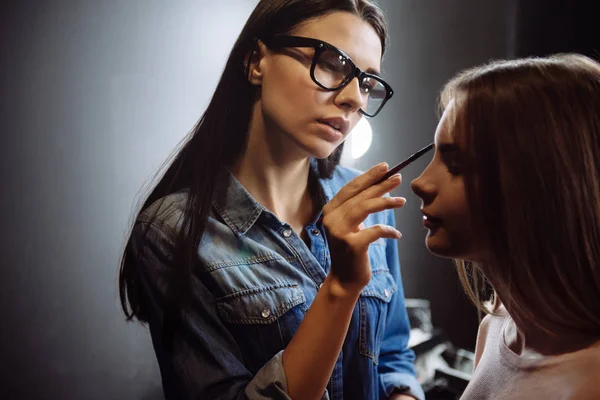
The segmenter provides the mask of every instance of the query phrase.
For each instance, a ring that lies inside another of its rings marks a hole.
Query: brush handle
[[[401,170],[426,153],[434,147],[434,143],[432,143],[418,151],[405,160],[395,166],[388,171],[376,184],[381,183],[389,178]]]
[[[386,173],[382,179],[375,183],[376,184],[381,183],[389,178],[414,161],[419,158],[430,150],[434,147],[434,143],[432,143],[418,151],[405,160],[395,166]],[[322,222],[323,216],[322,213],[316,222],[318,224]]]

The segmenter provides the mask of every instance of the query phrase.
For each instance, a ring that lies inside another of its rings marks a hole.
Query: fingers
[[[406,203],[406,199],[402,197],[376,197],[364,201],[357,206],[349,209],[343,219],[344,223],[351,229],[361,224],[370,214],[390,209],[400,208]]]
[[[384,176],[388,169],[387,163],[380,163],[361,175],[355,178],[347,184],[324,206],[323,211],[326,214],[336,209],[344,203],[371,186]]]
[[[402,235],[399,231],[391,226],[387,225],[378,224],[362,230],[352,235],[351,241],[354,248],[360,251],[366,251],[369,245],[379,239],[382,238],[399,239]]]
[[[396,188],[401,184],[402,180],[401,176],[398,174],[389,178],[383,182],[372,186],[348,200],[339,207],[343,214],[345,214],[357,207],[360,207],[366,201],[373,198],[381,198],[385,194],[390,192]]]
[[[401,208],[406,202],[406,199],[402,197],[380,197],[376,198],[368,199],[344,215],[338,212],[336,212],[324,217],[323,224],[327,232],[331,237],[339,239],[348,238],[359,232],[366,231],[373,227],[366,228],[363,221],[371,214],[389,209]],[[389,232],[398,232],[395,228],[384,225],[379,225],[387,230],[380,232],[380,228],[376,228],[376,232],[385,233],[390,237],[397,237],[395,236],[389,236]],[[378,240],[379,236],[372,240]]]

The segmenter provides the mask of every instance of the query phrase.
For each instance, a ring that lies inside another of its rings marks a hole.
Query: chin
[[[304,132],[303,134],[292,135],[292,138],[300,150],[309,156],[318,159],[326,159],[345,141],[346,137],[341,140],[335,141],[330,141],[316,134]]]
[[[430,252],[439,257],[450,259],[464,259],[464,252],[461,251],[455,246],[450,242],[434,235],[428,234],[426,238],[426,246]]]
[[[334,145],[330,143],[323,144],[318,144],[306,148],[307,153],[308,153],[313,157],[317,159],[325,159],[329,157],[336,149],[340,145]]]

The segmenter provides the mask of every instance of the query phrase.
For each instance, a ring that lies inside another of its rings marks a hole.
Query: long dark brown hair
[[[192,268],[198,262],[197,250],[205,229],[217,180],[221,171],[230,166],[240,157],[246,146],[252,106],[256,98],[256,89],[248,80],[246,60],[255,48],[257,39],[274,35],[289,33],[302,22],[336,11],[350,12],[360,17],[374,28],[381,40],[382,50],[386,50],[387,28],[383,14],[378,7],[368,0],[261,0],[249,18],[232,49],[224,70],[209,105],[161,178],[143,203],[141,210],[170,194],[185,189],[188,194],[181,231],[177,242],[168,284],[166,316],[178,315],[189,303]],[[122,256],[119,279],[119,290],[122,307],[128,320],[136,319],[146,323],[148,318],[136,264],[137,260],[130,237]],[[318,173],[321,178],[330,178],[339,161],[342,149],[341,145],[326,159],[318,160]],[[169,318],[164,325],[176,324],[176,318]]]
[[[583,334],[600,337],[600,64],[589,58],[575,54],[562,54],[543,58],[531,58],[509,61],[498,61],[462,72],[447,84],[441,94],[441,107],[445,109],[453,99],[456,105],[449,110],[454,116],[453,132],[455,139],[473,157],[464,175],[467,200],[474,219],[473,225],[487,245],[488,255],[480,264],[457,263],[462,283],[467,293],[481,311],[488,312],[489,308],[480,298],[481,288],[476,285],[487,280],[515,320],[535,325],[537,329],[554,334]]]

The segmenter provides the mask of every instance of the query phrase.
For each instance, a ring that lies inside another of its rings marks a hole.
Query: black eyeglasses
[[[394,95],[391,87],[377,75],[365,72],[356,66],[349,56],[339,49],[329,43],[316,39],[294,36],[280,35],[261,39],[269,49],[275,50],[290,47],[309,47],[315,50],[310,70],[310,75],[313,81],[320,87],[329,91],[339,90],[351,82],[354,78],[358,78],[360,90],[366,100],[366,109],[360,109],[361,113],[368,117],[374,117],[379,113],[385,104]]]

